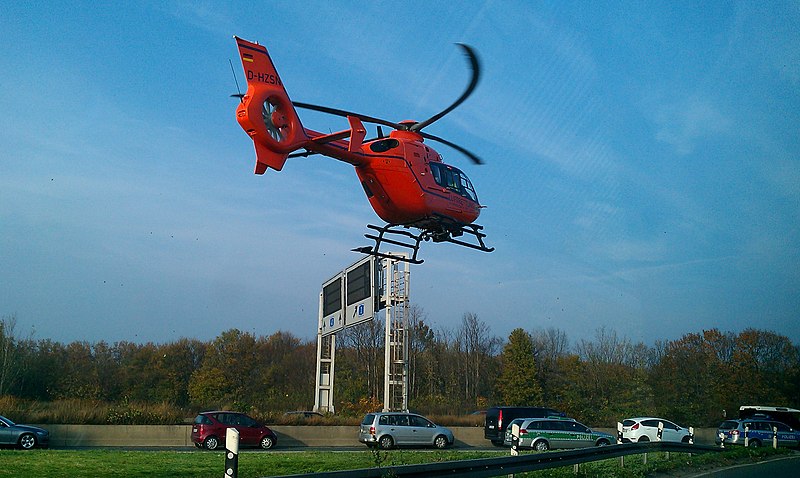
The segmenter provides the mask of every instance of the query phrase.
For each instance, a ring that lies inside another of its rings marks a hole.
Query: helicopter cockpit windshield
[[[430,163],[429,165],[433,176],[436,183],[441,186],[450,189],[471,200],[477,203],[478,201],[475,191],[470,181],[464,173],[456,168],[448,165],[437,163]]]

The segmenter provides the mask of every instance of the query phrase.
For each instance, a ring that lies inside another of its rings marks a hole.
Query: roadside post
[[[778,437],[777,430],[778,432],[777,426],[773,426],[773,448],[777,450],[778,442],[777,435]]]
[[[238,478],[238,464],[239,442],[239,431],[234,428],[228,428],[226,434],[225,474],[225,478]]]
[[[664,426],[663,422],[659,421],[658,423],[657,436],[657,441],[660,442],[663,440],[663,432]],[[666,459],[669,460],[670,454],[669,450],[666,453]]]
[[[693,427],[689,427],[688,443],[691,445],[695,444],[694,443],[694,429]]]
[[[723,448],[724,450],[725,446],[724,443],[726,436],[724,433],[720,432],[718,435],[720,439],[720,448]]]
[[[621,422],[617,422],[617,444],[622,444],[623,442],[622,438],[623,436],[623,425]],[[624,466],[624,455],[620,457],[620,467],[623,468]]]
[[[511,429],[511,456],[519,456],[518,446],[519,447],[520,432],[520,428],[518,423],[513,423]]]
[[[520,429],[519,424],[513,423],[510,428],[511,432],[511,456],[519,456],[518,446],[519,448],[519,439]],[[508,475],[508,478],[513,478],[516,476],[512,473]]]
[[[744,447],[748,447],[749,445],[749,424],[747,424],[745,425],[744,434]]]

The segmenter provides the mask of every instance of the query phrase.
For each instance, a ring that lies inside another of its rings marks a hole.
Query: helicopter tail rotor
[[[235,37],[237,43],[248,86],[247,92],[241,97],[241,101],[237,109],[237,121],[254,142],[257,158],[255,173],[262,174],[269,168],[281,170],[290,152],[301,148],[308,140],[295,109],[264,46]]]

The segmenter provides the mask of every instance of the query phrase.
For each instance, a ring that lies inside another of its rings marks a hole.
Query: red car
[[[239,440],[240,446],[259,446],[264,449],[271,449],[277,442],[277,437],[273,431],[245,414],[231,411],[212,411],[200,413],[195,419],[192,428],[191,438],[196,447],[214,450],[224,444],[228,428],[236,428],[239,432]]]

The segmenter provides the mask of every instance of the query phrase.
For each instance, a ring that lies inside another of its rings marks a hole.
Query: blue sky
[[[425,130],[471,149],[488,163],[477,167],[443,145],[432,146],[471,177],[486,208],[479,219],[496,251],[488,255],[446,244],[426,244],[420,252],[426,263],[412,267],[411,295],[436,328],[455,329],[464,313],[473,312],[502,337],[515,328],[561,328],[574,343],[604,326],[646,344],[714,327],[728,332],[755,326],[800,339],[800,3],[790,2],[441,2],[127,2],[104,4],[48,1],[0,4],[0,34],[4,47],[0,65],[0,316],[16,315],[18,333],[62,341],[168,341],[181,337],[212,338],[232,326],[261,335],[284,329],[307,339],[315,336],[320,283],[360,257],[349,249],[366,244],[366,223],[378,223],[350,165],[319,157],[291,160],[282,171],[255,176],[253,145],[235,121],[235,86],[228,59],[243,82],[233,34],[266,45],[292,98],[399,121],[425,119],[451,103],[467,84],[469,72],[456,42],[468,43],[479,52],[484,72],[478,90],[461,107]],[[347,128],[344,119],[300,111],[305,126],[322,132]]]

